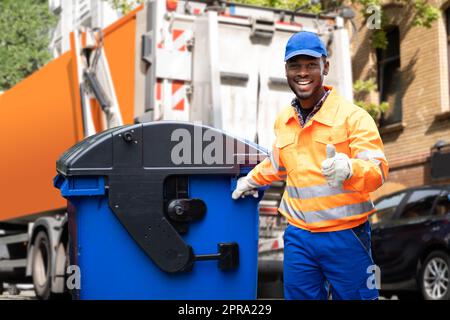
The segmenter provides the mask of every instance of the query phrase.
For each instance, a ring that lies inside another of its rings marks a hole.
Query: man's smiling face
[[[324,77],[328,72],[329,66],[329,62],[324,59],[326,58],[317,58],[305,55],[299,55],[289,59],[286,63],[285,68],[287,80],[290,87],[297,97],[299,99],[303,100],[312,98],[320,92],[323,84]]]

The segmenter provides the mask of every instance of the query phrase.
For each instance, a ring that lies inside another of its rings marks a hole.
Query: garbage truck
[[[350,44],[345,18],[340,13],[314,14],[216,1],[174,1],[155,0],[146,2],[104,29],[83,26],[70,33],[70,49],[10,89],[0,95],[1,194],[0,211],[0,292],[5,284],[32,283],[38,299],[49,299],[66,294],[69,242],[67,202],[53,185],[56,160],[71,146],[97,133],[123,125],[172,120],[207,125],[268,148],[274,139],[273,124],[277,113],[290,102],[293,97],[285,79],[283,57],[285,44],[293,33],[304,30],[318,33],[329,48],[331,69],[325,83],[333,86],[348,99],[352,100],[352,86]],[[277,183],[267,190],[259,206],[259,280],[261,297],[273,297],[275,288],[270,284],[279,282],[282,275],[282,236],[286,222],[276,211],[285,185]]]

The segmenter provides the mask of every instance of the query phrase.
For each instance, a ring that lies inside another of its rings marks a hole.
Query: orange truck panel
[[[26,218],[31,215],[46,213],[65,207],[66,202],[60,195],[59,191],[53,187],[52,180],[56,173],[55,162],[65,150],[83,138],[83,130],[79,90],[76,73],[75,56],[74,51],[69,51],[51,62],[0,96],[0,144],[1,148],[0,167],[0,199],[0,221],[5,221]],[[136,11],[143,9],[140,7],[104,30],[104,46],[124,123],[133,123],[134,115],[134,74]]]
[[[118,21],[104,30],[105,35],[104,46],[110,69],[118,101],[121,111],[124,123],[133,123],[134,119],[134,92],[135,70],[135,46],[136,14],[130,13],[129,15]]]

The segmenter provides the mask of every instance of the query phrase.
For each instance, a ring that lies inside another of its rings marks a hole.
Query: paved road
[[[21,291],[19,295],[11,295],[7,292],[6,292],[2,295],[0,295],[0,300],[36,300],[36,298],[33,290],[23,290],[25,291]]]
[[[22,290],[19,295],[10,295],[10,294],[6,292],[2,295],[0,295],[0,300],[36,300],[36,298],[33,290]],[[396,295],[389,297],[380,297],[380,300],[399,300],[399,299]]]
[[[33,290],[33,286],[28,284],[18,285],[18,289],[20,290],[19,294],[10,294],[12,293],[7,284],[5,288],[3,295],[0,295],[0,300],[35,300],[37,299]],[[384,296],[380,296],[380,300],[399,300],[399,297],[396,295],[388,292],[384,292],[388,295]],[[412,300],[420,300],[419,295],[415,294],[410,294],[408,295],[403,295],[401,299]]]

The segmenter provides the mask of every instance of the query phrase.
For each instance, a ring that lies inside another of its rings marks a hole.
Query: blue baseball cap
[[[285,53],[285,61],[286,61],[295,56],[300,55],[306,55],[318,58],[323,56],[327,57],[327,51],[325,46],[323,42],[316,33],[304,31],[296,33],[290,37],[287,43]]]

